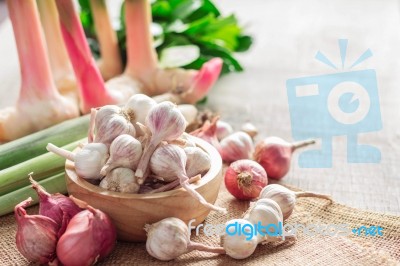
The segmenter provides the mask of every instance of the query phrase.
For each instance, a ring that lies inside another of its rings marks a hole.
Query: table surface
[[[400,114],[399,110],[400,92],[398,86],[400,79],[400,28],[399,3],[394,0],[381,1],[377,0],[366,1],[360,0],[347,1],[343,0],[331,1],[307,0],[298,1],[262,0],[218,0],[217,3],[225,13],[235,12],[247,29],[254,37],[254,44],[251,50],[238,56],[245,69],[244,72],[227,75],[221,79],[211,92],[207,106],[221,114],[222,119],[229,122],[238,129],[245,122],[250,121],[259,128],[260,133],[257,139],[268,136],[278,136],[293,141],[286,85],[286,81],[291,78],[339,73],[347,70],[333,70],[313,58],[319,50],[328,56],[334,64],[340,64],[340,56],[337,39],[349,39],[347,54],[348,60],[354,62],[360,54],[369,48],[374,55],[353,70],[373,69],[376,71],[383,128],[377,132],[363,133],[359,135],[360,143],[373,145],[380,149],[382,158],[380,163],[367,163],[351,164],[347,162],[346,136],[333,137],[333,166],[329,168],[300,168],[298,162],[298,151],[293,158],[291,169],[282,182],[304,189],[332,195],[335,200],[353,207],[400,215],[400,144]],[[19,84],[17,56],[10,23],[8,19],[4,20],[0,26],[0,108],[13,104],[17,97]],[[0,15],[4,16],[4,6],[0,0]],[[313,128],[304,128],[303,131],[312,133]]]

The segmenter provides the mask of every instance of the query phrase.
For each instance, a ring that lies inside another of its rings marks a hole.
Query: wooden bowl
[[[186,223],[195,218],[193,225],[197,225],[203,222],[210,210],[201,204],[182,188],[164,192],[152,194],[129,194],[109,191],[88,182],[76,174],[73,161],[66,160],[66,181],[69,194],[77,198],[85,201],[92,206],[101,210],[108,214],[113,221],[117,229],[118,240],[134,242],[142,242],[146,240],[146,234],[143,228],[145,224],[153,223],[169,217],[176,217],[181,219]],[[208,202],[215,203],[218,195],[219,189],[222,179],[222,160],[217,150],[210,144],[198,138],[193,137],[193,141],[210,155],[211,159],[211,168],[200,180],[192,185]]]

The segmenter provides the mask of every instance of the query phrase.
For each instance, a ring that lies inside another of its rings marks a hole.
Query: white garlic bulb
[[[258,134],[258,130],[257,129],[252,123],[248,122],[244,124],[243,124],[241,128],[242,131],[246,133],[252,138],[253,138]]]
[[[151,108],[152,108],[157,104],[156,101],[144,94],[135,94],[128,100],[124,107],[124,112],[128,115],[130,120],[133,124],[137,122],[144,124],[145,122],[146,117]]]
[[[102,175],[106,175],[110,171],[115,168],[120,167],[129,168],[133,170],[136,170],[137,165],[142,154],[142,146],[140,142],[136,139],[130,135],[123,134],[114,139],[115,140],[111,143],[110,150],[110,156],[107,162],[102,169],[101,172]]]
[[[146,249],[149,254],[153,257],[163,261],[166,261],[174,259],[181,255],[189,252],[193,250],[198,250],[222,254],[226,253],[222,247],[213,247],[191,241],[190,238],[189,229],[183,221],[177,218],[172,217],[166,218],[154,224],[144,226],[147,233]]]
[[[282,212],[283,220],[286,220],[292,214],[296,202],[296,198],[303,197],[313,197],[320,198],[332,201],[330,196],[309,192],[295,192],[290,190],[285,187],[278,184],[270,184],[263,188],[259,196],[260,199],[271,199],[275,201],[279,206]]]
[[[111,191],[126,193],[137,193],[139,190],[139,186],[136,181],[135,174],[131,169],[125,168],[115,168],[108,173],[100,182],[99,186],[108,190]]]
[[[187,158],[185,169],[188,177],[192,177],[197,175],[200,174],[204,174],[210,169],[211,165],[211,159],[209,155],[199,147],[185,147],[184,150],[186,154]]]
[[[179,110],[180,110],[184,117],[188,126],[190,124],[194,122],[195,122],[198,112],[197,108],[194,105],[190,104],[181,104],[177,105],[177,106]]]
[[[151,136],[150,140],[144,149],[143,154],[139,162],[136,172],[136,176],[138,179],[139,184],[143,184],[146,178],[145,174],[148,170],[150,158],[157,147],[162,141],[171,141],[176,139],[181,136],[185,129],[186,125],[185,119],[182,114],[175,105],[170,102],[162,102],[153,107],[149,112],[146,118],[145,123],[148,128],[151,132]]]
[[[283,224],[283,220],[282,213],[278,204],[274,201],[270,199],[263,199],[258,201],[257,201],[247,214],[245,218],[253,224],[255,224],[263,226],[262,232],[268,237],[278,237],[279,229]],[[258,236],[262,239],[264,237],[261,235]]]
[[[178,179],[177,172],[175,165],[182,163],[184,167],[185,163],[186,165],[187,158],[184,150],[175,145],[170,144],[166,145],[161,145],[155,150],[150,159],[149,165],[150,171],[158,177],[162,178],[166,182],[170,182]],[[179,158],[179,161],[174,161],[171,166],[171,158]]]
[[[102,168],[106,162],[108,158],[108,150],[107,146],[101,143],[91,143],[87,144],[80,150],[75,154],[67,150],[58,147],[50,143],[46,147],[48,151],[49,151],[59,155],[69,160],[74,161],[76,173],[81,177],[87,179],[98,180],[103,177],[100,172]]]
[[[221,241],[227,255],[235,259],[245,259],[253,254],[258,244],[258,238],[255,236],[254,227],[250,222],[244,219],[234,219],[229,221],[225,225],[227,230],[230,234],[226,232],[221,236]],[[241,234],[237,233],[239,227],[241,230]]]
[[[254,150],[254,145],[252,140],[250,136],[243,132],[236,132],[223,139],[220,143],[220,153],[223,160],[228,163],[242,159],[247,159],[251,158],[251,156]]]
[[[135,128],[130,121],[128,121],[126,117],[120,114],[113,115],[105,116],[99,123],[95,125],[95,129],[96,133],[95,132],[94,142],[103,143],[109,147],[115,138],[122,134],[127,134],[135,136],[136,132]],[[96,119],[97,121],[97,114]]]

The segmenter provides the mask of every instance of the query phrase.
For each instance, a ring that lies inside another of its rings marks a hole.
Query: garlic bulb
[[[150,158],[157,147],[163,140],[168,141],[176,139],[181,136],[185,129],[186,125],[185,119],[182,114],[174,104],[170,102],[162,102],[153,107],[149,112],[146,118],[145,123],[151,132],[151,137],[149,143],[145,148],[142,156],[140,160],[135,174],[138,179],[139,184],[143,184],[146,178],[145,174],[147,171]]]
[[[216,134],[219,141],[220,139],[220,141],[229,135],[233,133],[233,129],[231,125],[228,123],[224,121],[220,120],[219,119],[216,123]]]
[[[270,199],[276,202],[279,206],[282,212],[283,220],[286,220],[291,214],[293,212],[296,201],[296,198],[303,197],[313,197],[320,198],[332,201],[330,196],[315,193],[307,192],[295,192],[290,190],[285,187],[278,184],[270,184],[263,188],[264,189],[260,192],[259,199]]]
[[[160,178],[166,182],[171,182],[179,178],[176,173],[177,171],[174,166],[174,164],[171,165],[171,158],[179,158],[179,161],[183,159],[186,163],[186,157],[184,151],[181,149],[175,149],[171,143],[167,145],[161,145],[155,150],[150,159],[149,166],[151,172],[156,176]]]
[[[270,199],[263,199],[263,201],[257,201],[253,207],[249,211],[244,217],[253,224],[262,225],[264,228],[259,231],[263,232],[268,237],[273,236],[271,237],[278,236],[279,231],[279,227],[283,224],[283,220],[282,213],[278,204],[274,201]],[[264,237],[262,235],[258,235],[259,239],[261,239]]]
[[[244,124],[243,124],[241,128],[241,132],[242,131],[246,133],[252,138],[253,138],[258,134],[258,130],[257,129],[252,123],[248,122]]]
[[[180,104],[176,106],[178,107],[178,108],[183,115],[186,121],[187,125],[191,124],[191,123],[195,122],[198,112],[198,110],[194,105],[190,104]]]
[[[225,223],[226,232],[221,237],[221,242],[226,252],[226,254],[235,259],[244,259],[248,257],[253,254],[258,244],[258,240],[255,236],[254,227],[250,222],[244,219],[234,219],[229,221]],[[240,235],[238,231],[238,230],[240,230]]]
[[[176,145],[168,144],[159,147],[154,153],[150,161],[150,170],[155,174],[163,178],[165,181],[170,182],[178,178],[182,187],[194,198],[207,208],[221,212],[226,214],[226,209],[224,208],[218,207],[206,201],[203,196],[192,187],[189,183],[189,178],[186,172],[185,167],[187,160],[186,154],[183,149]]]
[[[134,124],[138,122],[144,125],[146,117],[150,110],[152,108],[157,105],[156,101],[144,94],[135,94],[128,100],[123,109],[128,116],[130,121]]]
[[[115,168],[108,173],[102,180],[99,185],[101,187],[111,191],[126,193],[137,193],[139,190],[139,186],[136,181],[134,171],[128,168]]]
[[[133,124],[128,121],[127,118],[119,114],[107,116],[102,119],[107,119],[106,121],[102,121],[98,124],[95,125],[96,133],[94,138],[94,142],[103,143],[109,147],[115,138],[122,134],[127,134],[135,136],[136,132],[135,128],[134,128]]]
[[[204,245],[204,244],[193,242],[190,239],[189,229],[183,221],[177,218],[171,217],[162,220],[154,224],[144,226],[147,233],[146,249],[149,254],[153,257],[163,261],[171,260],[181,255],[189,252],[193,250],[197,250],[222,254],[226,253],[222,247],[213,247]]]
[[[220,153],[223,160],[228,163],[242,159],[247,159],[251,158],[251,155],[254,149],[254,145],[252,140],[250,136],[243,132],[237,132],[230,135],[223,139],[220,143]]]
[[[133,170],[136,170],[137,165],[142,154],[142,146],[140,142],[136,139],[130,135],[123,134],[114,139],[115,140],[111,143],[110,150],[110,156],[107,162],[101,170],[101,173],[104,177],[110,171],[115,168],[120,167],[129,168]]]
[[[191,135],[185,132],[180,136],[180,139],[183,139],[185,142],[184,148],[189,147],[197,147]]]
[[[187,158],[185,169],[188,177],[192,177],[199,174],[204,174],[210,169],[211,165],[211,159],[209,155],[199,147],[185,147],[184,150],[186,154]]]
[[[76,173],[81,177],[85,179],[91,179],[98,180],[103,177],[100,172],[102,168],[105,164],[108,158],[108,149],[106,145],[101,143],[91,143],[87,144],[80,150],[75,154],[67,150],[58,147],[50,143],[46,146],[47,150],[63,157],[74,162],[75,166]]]

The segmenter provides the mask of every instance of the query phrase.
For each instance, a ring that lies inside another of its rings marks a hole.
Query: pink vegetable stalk
[[[44,0],[37,0],[38,7],[47,45],[47,50],[49,54],[49,58],[54,80],[57,88],[60,93],[65,96],[70,97],[76,101],[78,101],[77,83],[62,37],[56,5],[54,1]]]
[[[90,4],[94,20],[96,30],[96,34],[100,45],[100,49],[101,59],[96,62],[105,81],[122,73],[123,69],[117,37],[115,32],[112,27],[110,19],[105,0],[90,0]]]
[[[85,37],[84,31],[74,8],[73,0],[56,0],[57,9],[58,9],[62,33],[67,49],[78,83],[79,92],[81,101],[80,106],[82,113],[89,113],[91,108],[103,106],[109,104],[115,104],[123,102],[134,93],[131,92],[106,89],[103,79],[94,59],[91,54],[89,46]]]
[[[8,0],[7,3],[16,41],[22,79],[19,97],[15,106],[0,110],[0,141],[7,141],[15,139],[79,115],[79,111],[74,102],[60,95],[57,90],[51,73],[49,59],[45,47],[44,35],[41,28],[37,6],[35,0]]]
[[[150,31],[151,13],[150,2],[146,0],[126,0],[125,4],[127,47],[127,66],[123,75],[109,81],[109,83],[114,83],[116,79],[119,84],[126,82],[134,83],[132,86],[138,86],[145,94],[153,96],[160,95],[155,97],[158,101],[169,100],[176,103],[195,103],[203,98],[208,92],[218,78],[222,67],[222,60],[219,58],[215,58],[204,64],[200,71],[177,68],[173,69],[159,69],[157,55],[153,43],[153,39]],[[140,83],[135,84],[132,80]]]

